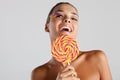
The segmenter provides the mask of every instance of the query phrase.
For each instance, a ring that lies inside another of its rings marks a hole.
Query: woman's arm
[[[45,80],[46,74],[47,74],[47,70],[46,67],[42,66],[36,68],[32,71],[31,80]]]
[[[103,51],[99,51],[98,53],[97,51],[97,58],[98,62],[97,66],[98,64],[98,68],[100,75],[100,80],[112,80],[112,76],[110,70],[107,58],[104,52]]]

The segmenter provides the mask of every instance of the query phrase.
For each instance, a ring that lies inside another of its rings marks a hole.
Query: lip
[[[68,28],[70,31],[67,32],[72,32],[73,31],[73,27],[69,25],[61,25],[59,28],[59,29],[61,32],[63,28]]]

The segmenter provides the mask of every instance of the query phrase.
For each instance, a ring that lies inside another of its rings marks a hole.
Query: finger
[[[71,80],[80,80],[80,78],[74,77],[73,76]]]
[[[69,76],[70,77],[61,78],[64,80],[80,80],[80,78]]]
[[[71,70],[75,71],[74,67],[69,65],[65,67],[62,72],[64,72],[70,70]]]
[[[65,72],[63,72],[59,75],[62,77],[66,77],[70,76],[77,77],[77,73],[75,71],[71,70]]]

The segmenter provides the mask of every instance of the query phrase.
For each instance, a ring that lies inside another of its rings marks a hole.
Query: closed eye
[[[70,18],[73,20],[78,21],[78,19],[73,17],[74,18]]]
[[[62,18],[63,16],[59,14],[60,15],[56,15],[56,18]]]

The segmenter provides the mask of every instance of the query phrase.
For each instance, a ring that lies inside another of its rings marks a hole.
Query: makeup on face
[[[73,12],[70,13],[70,15],[66,15],[63,10],[56,10],[58,11],[54,11],[56,12],[51,15],[50,16],[51,19],[62,19],[69,18],[74,21],[78,21],[78,17],[77,13]]]

